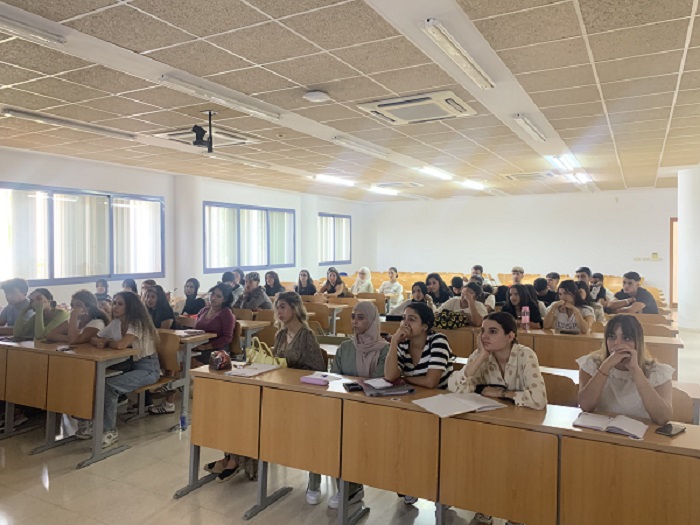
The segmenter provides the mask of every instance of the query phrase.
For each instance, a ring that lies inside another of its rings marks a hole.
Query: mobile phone
[[[343,386],[347,392],[351,392],[362,391],[362,388],[358,383],[354,382],[350,382],[352,383],[343,383]]]
[[[668,423],[658,428],[654,431],[658,434],[670,437],[673,437],[686,431],[686,427],[682,425]]]

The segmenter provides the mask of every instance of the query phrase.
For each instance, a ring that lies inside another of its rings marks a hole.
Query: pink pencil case
[[[329,380],[325,377],[317,376],[309,375],[311,376],[305,376],[301,377],[301,382],[317,385],[326,386],[329,384]]]

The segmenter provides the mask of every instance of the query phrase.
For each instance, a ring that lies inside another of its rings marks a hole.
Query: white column
[[[700,277],[700,166],[692,169],[680,170],[678,177],[678,322],[681,328],[700,331]]]
[[[177,289],[177,295],[184,295],[183,287],[185,282],[188,278],[195,277],[203,283],[203,204],[201,188],[203,178],[187,175],[179,175],[174,177],[174,250],[175,268],[170,270],[174,277],[174,285]]]

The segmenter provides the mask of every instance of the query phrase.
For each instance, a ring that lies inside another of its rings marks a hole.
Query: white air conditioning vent
[[[396,126],[417,123],[429,122],[476,115],[476,111],[452,91],[439,91],[406,97],[395,98],[360,104],[357,107],[382,121]]]
[[[401,190],[419,188],[423,186],[422,184],[414,182],[382,182],[374,184],[374,186],[382,188]]]
[[[517,174],[501,175],[500,177],[510,182],[541,182],[552,181],[554,177],[554,174],[550,172],[539,172],[537,173],[521,173]]]
[[[259,143],[259,140],[244,134],[212,126],[214,148],[227,146],[244,145]],[[192,132],[192,127],[186,127],[170,132],[155,134],[155,137],[171,140],[186,144],[191,145],[195,138],[194,132]],[[208,126],[202,125],[207,131],[206,139],[208,137]]]

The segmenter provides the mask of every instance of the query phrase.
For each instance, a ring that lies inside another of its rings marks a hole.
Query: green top
[[[45,325],[43,313],[40,315],[35,314],[25,320],[25,315],[31,307],[31,304],[23,309],[21,316],[17,320],[13,329],[13,335],[17,338],[28,338],[41,339],[46,338],[49,333],[63,323],[69,320],[69,313],[61,309],[53,309],[53,317],[49,323]]]
[[[332,363],[331,369],[331,373],[353,376],[358,376],[356,361],[356,348],[353,340],[347,340],[340,344]],[[385,347],[381,350],[376,366],[371,377],[374,378],[384,377],[384,365],[390,346],[388,342]]]

